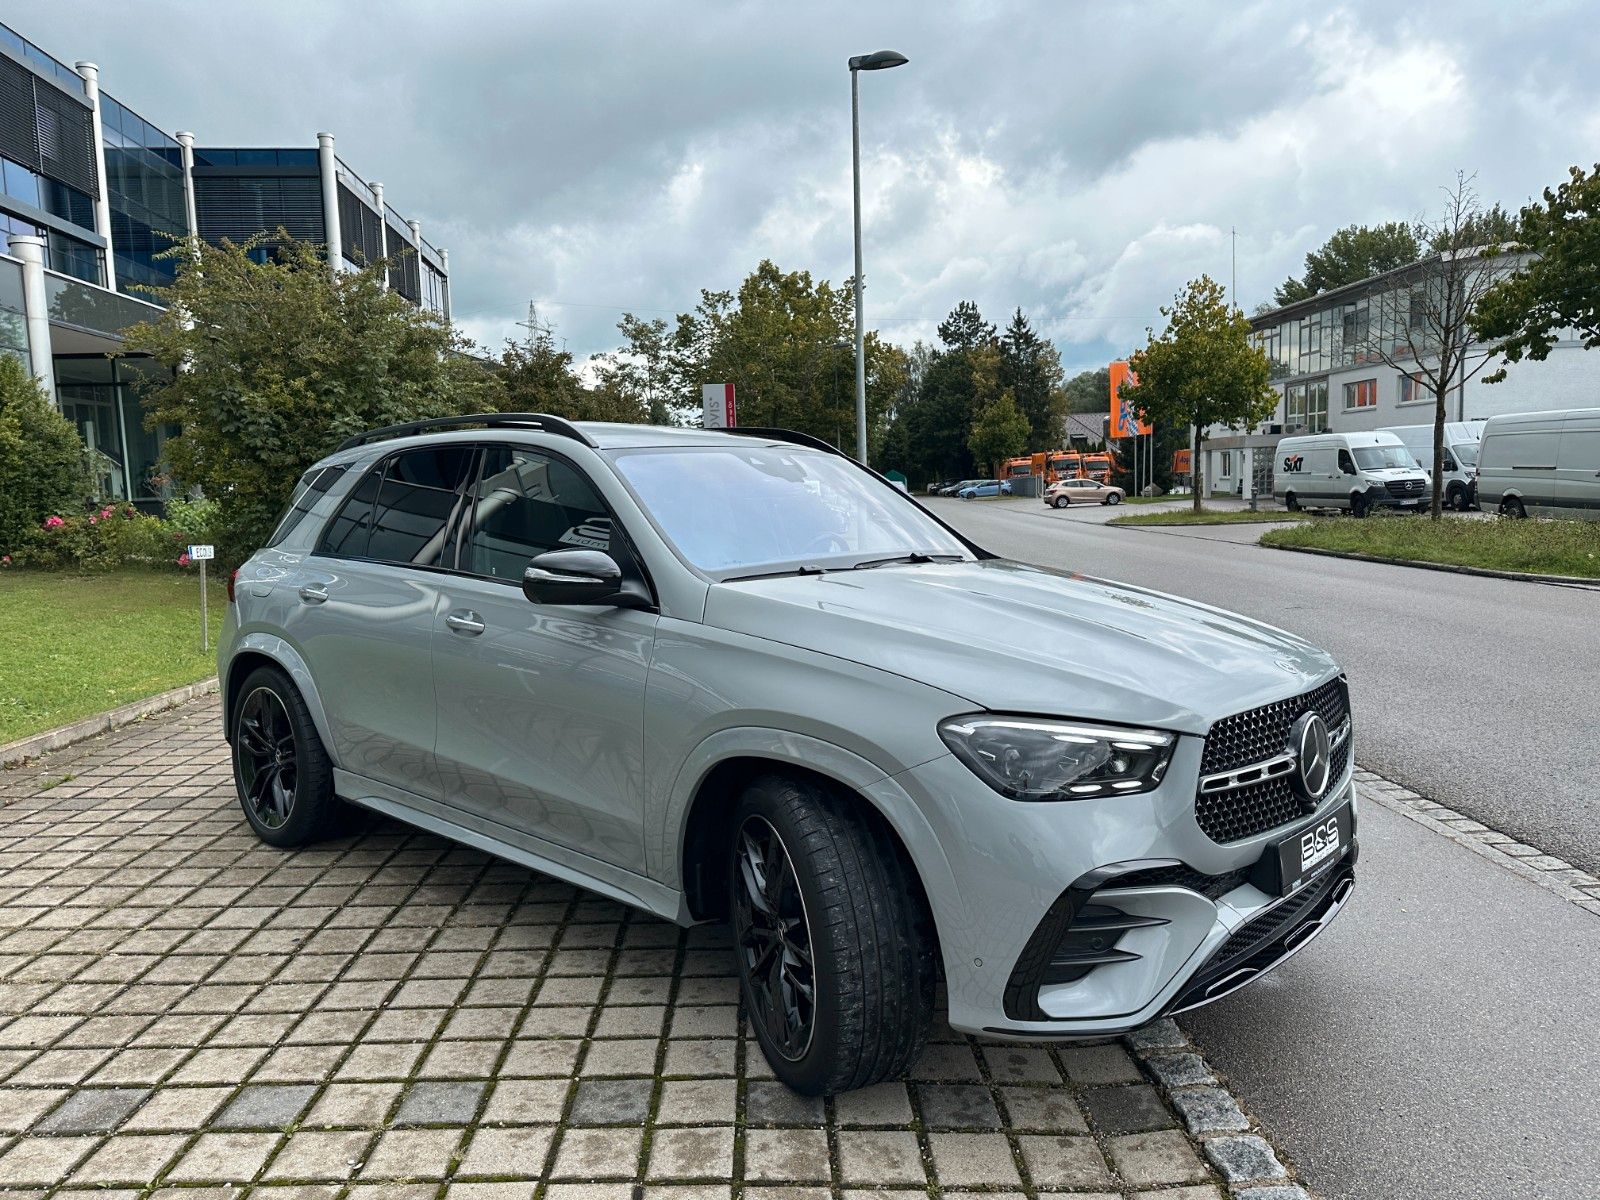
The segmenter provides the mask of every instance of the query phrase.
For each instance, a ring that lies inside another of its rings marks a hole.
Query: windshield
[[[701,570],[726,577],[776,573],[804,566],[847,567],[871,560],[912,554],[972,558],[966,547],[913,501],[838,456],[804,449],[756,445],[618,451],[609,456],[648,514],[685,559]]]
[[[1418,468],[1417,461],[1408,450],[1401,446],[1369,446],[1352,449],[1352,454],[1357,466],[1364,470],[1374,470],[1386,468]]]
[[[1452,445],[1449,449],[1459,463],[1467,467],[1475,467],[1477,463],[1479,442],[1463,442]]]

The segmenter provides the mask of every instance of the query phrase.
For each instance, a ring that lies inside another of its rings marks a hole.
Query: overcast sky
[[[1493,0],[1353,4],[1139,3],[621,3],[59,0],[7,8],[6,21],[62,60],[97,60],[104,88],[164,130],[193,129],[201,145],[313,145],[319,129],[337,134],[339,155],[451,254],[454,314],[472,337],[492,348],[514,334],[531,298],[579,357],[614,347],[621,311],[666,317],[694,306],[701,288],[732,288],[762,258],[841,282],[851,270],[848,55],[892,47],[911,64],[861,79],[868,323],[908,345],[965,298],[999,324],[1018,304],[1059,346],[1069,369],[1097,366],[1138,343],[1160,304],[1201,271],[1229,281],[1231,228],[1237,228],[1238,301],[1250,310],[1337,226],[1409,217],[1435,209],[1456,168],[1477,172],[1481,196],[1517,207],[1576,164],[1600,157],[1600,30],[1592,4]]]

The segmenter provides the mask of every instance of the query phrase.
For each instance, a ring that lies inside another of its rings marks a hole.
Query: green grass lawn
[[[1265,531],[1262,544],[1356,552],[1385,558],[1469,566],[1494,570],[1600,578],[1600,523],[1580,521],[1445,518],[1437,523],[1420,515],[1367,520],[1341,519],[1318,520],[1288,529]]]
[[[1278,511],[1262,511],[1254,512],[1244,509],[1203,509],[1197,515],[1190,506],[1179,509],[1130,514],[1113,518],[1109,525],[1151,526],[1243,524],[1275,522],[1296,522],[1306,520],[1304,515]]]
[[[1157,497],[1144,497],[1129,495],[1124,497],[1123,503],[1131,505],[1164,504],[1179,501],[1191,501],[1190,493],[1170,493]]]
[[[70,722],[210,676],[215,671],[215,642],[226,603],[225,585],[214,583],[210,595],[211,652],[202,654],[199,647],[198,586],[196,576],[153,570],[131,570],[103,576],[77,576],[14,570],[0,571],[0,744]]]

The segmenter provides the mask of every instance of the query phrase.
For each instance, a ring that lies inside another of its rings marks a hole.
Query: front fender
[[[650,873],[654,878],[682,891],[682,864],[689,812],[699,789],[713,769],[721,763],[742,757],[771,760],[776,767],[787,764],[826,776],[860,795],[887,821],[905,847],[928,895],[957,896],[952,870],[941,843],[919,805],[898,781],[903,774],[889,775],[867,759],[820,738],[772,728],[745,726],[721,729],[702,740],[685,759],[676,776],[653,843],[660,851]]]
[[[231,700],[236,670],[249,670],[250,662],[240,663],[242,656],[259,655],[269,658],[287,673],[304,700],[324,749],[337,766],[325,710],[314,680],[306,663],[294,646],[278,635],[256,631],[241,636],[232,649],[226,675],[221,681],[224,700],[224,730],[232,730]]]

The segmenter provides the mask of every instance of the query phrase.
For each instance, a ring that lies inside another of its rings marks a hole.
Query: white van
[[[1600,520],[1600,408],[1500,415],[1487,420],[1479,453],[1478,504],[1483,511],[1517,517],[1532,515]]]
[[[1475,480],[1478,451],[1484,420],[1446,423],[1443,428],[1444,457],[1441,466],[1441,496],[1443,506],[1461,511],[1468,511],[1476,507]],[[1434,425],[1430,424],[1388,427],[1384,432],[1393,433],[1409,451],[1423,469],[1431,474],[1434,470],[1433,457]]]
[[[1391,507],[1422,511],[1431,504],[1431,482],[1410,452],[1393,433],[1380,431],[1355,433],[1331,433],[1281,439],[1274,453],[1274,496],[1292,512],[1305,508],[1346,509],[1361,518],[1376,507]]]

